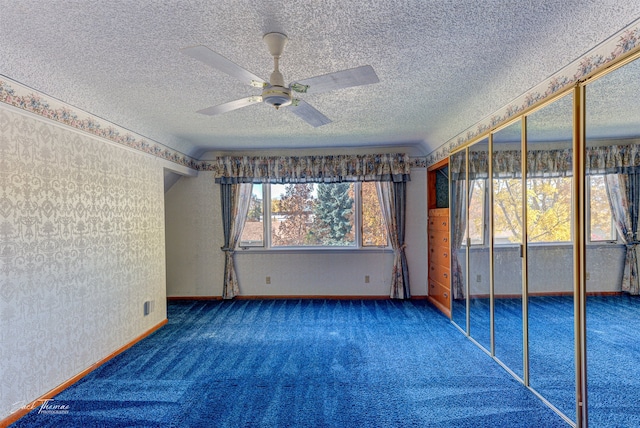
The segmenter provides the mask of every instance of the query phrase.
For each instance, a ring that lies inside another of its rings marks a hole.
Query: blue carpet
[[[587,376],[589,419],[589,427],[640,427],[640,407],[637,402],[640,395],[640,330],[637,326],[640,318],[640,297],[625,295],[612,296],[589,296],[587,300]],[[531,386],[570,418],[575,420],[574,316],[573,297],[569,296],[529,297],[529,361]],[[496,299],[496,354],[502,343],[503,355],[502,360],[520,376],[522,369],[522,320],[520,299]],[[484,345],[489,343],[490,331],[488,327],[489,313],[489,299],[474,299],[471,314],[471,336]],[[464,312],[464,301],[454,301],[454,310]]]
[[[455,329],[447,319],[423,301],[400,301],[280,300],[240,301],[169,302],[166,326],[94,371],[56,397],[52,404],[69,406],[66,414],[39,413],[37,408],[12,426],[19,427],[463,427],[562,427],[568,425]]]

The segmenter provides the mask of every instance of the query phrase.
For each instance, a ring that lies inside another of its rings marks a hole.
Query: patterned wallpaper
[[[190,168],[197,168],[196,160],[178,151],[157,142],[131,132],[99,117],[94,116],[77,108],[70,106],[63,102],[52,98],[46,98],[27,87],[4,77],[0,81],[0,102],[16,107],[94,135],[110,140],[114,142]]]
[[[0,419],[52,389],[146,331],[166,318],[163,171],[158,159],[43,120],[10,107],[0,107],[0,344]],[[143,317],[143,303],[153,299],[156,308],[149,316]]]

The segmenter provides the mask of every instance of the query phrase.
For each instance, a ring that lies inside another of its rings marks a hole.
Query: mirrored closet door
[[[528,387],[572,425],[583,427],[640,426],[640,327],[640,138],[640,53],[629,58],[557,94],[555,99],[525,113],[451,155],[451,224],[453,288],[452,321],[518,380]]]
[[[491,317],[492,311],[490,299],[491,290],[490,281],[490,254],[488,242],[486,238],[488,232],[486,203],[487,199],[485,189],[487,185],[489,157],[489,148],[488,139],[485,139],[471,146],[468,151],[469,179],[469,188],[467,201],[468,211],[468,221],[466,245],[468,249],[469,271],[468,275],[469,291],[470,335],[488,352],[492,351],[492,330]]]
[[[586,242],[586,337],[588,426],[640,426],[640,413],[638,398],[640,394],[640,330],[638,323],[640,319],[640,235],[638,231],[640,220],[640,60],[635,60],[587,84],[585,90],[586,185],[588,190],[587,219],[585,230]]]
[[[467,248],[465,240],[467,233],[467,154],[465,149],[452,155],[449,162],[450,180],[450,217],[451,266],[450,270],[452,280],[451,287],[452,291],[451,316],[452,321],[463,331],[468,335],[469,328],[467,320],[467,297],[468,293],[467,272]]]
[[[524,211],[523,207],[522,150],[522,122],[519,120],[493,134],[492,169],[493,256],[494,288],[494,305],[495,357],[517,376],[522,379],[524,375],[523,318],[523,280],[522,271],[523,217]]]
[[[529,385],[563,413],[575,421],[576,405],[574,319],[574,288],[572,219],[573,195],[572,173],[573,145],[573,98],[571,93],[526,116],[526,135],[527,157],[526,161],[527,277],[527,292]]]

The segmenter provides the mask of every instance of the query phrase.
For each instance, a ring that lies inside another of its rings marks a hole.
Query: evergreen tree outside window
[[[312,227],[316,240],[319,245],[333,246],[350,246],[355,245],[355,237],[353,232],[354,212],[353,183],[338,183],[336,184],[317,184],[317,198],[314,208],[314,221]]]

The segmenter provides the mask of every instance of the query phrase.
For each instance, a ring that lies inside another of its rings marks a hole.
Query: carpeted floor
[[[624,295],[612,296],[589,296],[587,300],[587,374],[589,427],[640,427],[640,408],[637,397],[640,397],[640,330],[637,326],[640,315],[640,297]],[[575,420],[574,309],[572,296],[529,297],[529,365],[531,386],[566,415]],[[496,299],[496,356],[502,350],[502,360],[518,375],[522,376],[522,320],[520,299]],[[488,299],[474,299],[471,311],[471,335],[480,343],[489,347],[490,340]],[[454,310],[464,313],[464,301],[456,301]]]
[[[224,301],[170,302],[168,310],[169,324],[93,372],[57,396],[51,404],[68,406],[67,414],[38,413],[38,408],[16,423],[16,427],[564,427],[566,423],[454,328],[447,319],[423,301],[359,300],[240,300]]]

